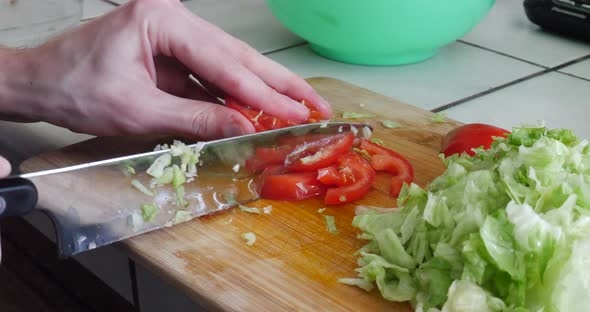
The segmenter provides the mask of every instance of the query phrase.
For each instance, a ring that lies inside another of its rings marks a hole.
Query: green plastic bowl
[[[396,65],[420,62],[434,56],[441,47],[454,41],[470,31],[489,11],[496,0],[281,0],[265,0],[275,17],[291,31],[309,42],[310,46],[316,53],[331,59],[349,63],[367,65]]]

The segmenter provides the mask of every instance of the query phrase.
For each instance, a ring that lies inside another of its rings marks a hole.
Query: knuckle
[[[235,74],[229,73],[225,73],[222,78],[225,82],[224,85],[226,85],[227,89],[232,91],[233,93],[238,94],[244,94],[246,86],[244,85],[246,84],[240,76]]]
[[[190,120],[190,124],[191,128],[190,129],[191,133],[197,136],[203,137],[207,137],[210,127],[211,120],[210,120],[208,112],[211,109],[205,108],[206,109],[201,109],[194,112],[193,113]]]
[[[175,2],[180,2],[177,0],[132,0],[127,6],[130,11],[132,17],[142,19],[146,17],[150,13],[159,11],[160,8],[167,7],[174,5]]]

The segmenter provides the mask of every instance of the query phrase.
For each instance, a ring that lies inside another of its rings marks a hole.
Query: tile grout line
[[[561,74],[568,76],[589,82],[590,82],[590,79],[588,78],[581,77],[574,74],[558,71],[555,72]]]
[[[590,59],[590,54],[583,56],[578,58],[561,64],[550,68],[553,71],[559,71],[559,70],[564,68],[584,61]]]
[[[552,69],[544,69],[544,70],[528,75],[498,86],[494,87],[482,92],[477,93],[462,99],[440,106],[431,110],[431,112],[437,113],[457,106],[472,100],[500,90],[520,83],[545,74],[552,72]]]
[[[509,54],[488,48],[475,44],[462,40],[457,40],[458,42],[477,48],[496,54],[500,55],[516,60],[532,65],[547,69],[551,68],[537,63],[520,58]]]
[[[280,48],[273,50],[261,53],[261,54],[266,55],[283,51],[293,48],[299,47],[308,44],[307,40],[303,42],[291,45],[286,47]]]
[[[570,76],[582,80],[590,82],[590,79],[585,78],[570,74],[561,72],[559,70],[577,63],[590,59],[590,54],[572,60],[552,67],[547,67],[509,55],[504,53],[459,40],[457,41],[494,53],[524,62],[545,69],[541,71],[509,82],[472,95],[467,97],[438,107],[431,110],[431,112],[437,113],[457,106],[480,97],[487,95],[500,90],[540,76],[553,72]]]

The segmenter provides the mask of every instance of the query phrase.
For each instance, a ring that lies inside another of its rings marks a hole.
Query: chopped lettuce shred
[[[149,189],[138,180],[137,179],[133,179],[131,182],[132,186],[133,186],[141,192],[148,196],[153,197],[154,195],[153,191],[152,191]]]
[[[144,221],[149,222],[153,221],[159,210],[154,204],[142,204],[141,207],[142,216]]]
[[[387,212],[379,213],[366,210],[353,218],[353,226],[361,230],[359,237],[368,242],[358,253],[357,277],[339,279],[343,283],[356,286],[369,291],[375,287],[386,300],[410,302],[415,310],[424,312],[485,311],[541,311],[548,312],[565,311],[576,312],[587,311],[590,306],[590,171],[590,148],[587,141],[579,139],[569,130],[540,127],[516,127],[507,138],[496,138],[489,150],[478,149],[475,155],[454,155],[447,158],[441,157],[447,170],[424,189],[414,184],[404,185],[398,200],[398,208]]]
[[[333,216],[327,215],[323,215],[324,219],[325,219],[326,227],[327,231],[333,234],[338,234],[338,232],[335,221],[335,217]]]
[[[371,118],[377,117],[373,114],[367,113],[349,112],[343,112],[342,117],[342,118],[349,119]]]
[[[362,131],[362,134],[365,139],[369,139],[372,135],[372,131],[369,127],[365,126],[366,127],[363,127],[361,131]]]
[[[135,231],[138,231],[143,225],[143,218],[140,214],[133,212],[135,213],[130,214],[127,219],[128,226],[132,228],[134,232]]]
[[[135,175],[136,173],[136,172],[135,168],[131,165],[125,165],[126,168],[128,173],[132,175]]]
[[[197,174],[197,164],[201,163],[200,155],[205,143],[198,143],[194,146],[188,146],[179,141],[175,140],[171,146],[166,144],[156,146],[154,150],[163,152],[158,157],[154,159],[145,173],[152,178],[150,182],[150,188],[147,187],[137,179],[132,179],[131,184],[141,192],[153,198],[158,187],[169,185],[173,187],[176,195],[176,204],[181,210],[190,206],[185,197],[185,184],[192,181]],[[141,205],[140,207],[142,216],[145,221],[153,220],[155,214],[159,211],[155,205]],[[186,217],[190,217],[190,213],[186,211],[177,210],[173,218],[167,224],[174,224]],[[138,219],[135,215],[130,215],[128,221],[129,226],[137,229]],[[135,174],[135,169],[132,167],[127,167],[130,173]]]
[[[432,122],[437,123],[445,123],[446,121],[446,117],[447,117],[445,113],[436,113],[432,118]]]
[[[174,213],[173,217],[164,225],[169,226],[170,226],[188,221],[192,219],[192,214],[190,211],[182,210],[176,210]]]
[[[259,208],[253,207],[248,207],[243,205],[239,205],[239,207],[240,211],[250,213],[259,214],[261,213]]]
[[[371,138],[370,141],[376,144],[380,145],[384,145],[384,141],[380,139],[376,138]]]
[[[256,239],[256,237],[255,233],[251,232],[246,232],[248,233],[244,233],[242,236],[243,239],[246,240],[246,244],[249,246],[251,246],[255,243]]]
[[[398,123],[394,121],[390,120],[382,120],[381,123],[383,126],[384,127],[389,129],[398,128],[402,126]]]

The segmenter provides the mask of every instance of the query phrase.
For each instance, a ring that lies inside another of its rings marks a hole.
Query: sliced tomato
[[[365,196],[370,190],[375,177],[375,171],[367,161],[356,153],[350,151],[339,156],[337,160],[337,168],[350,168],[354,180],[351,184],[349,180],[345,181],[337,177],[332,180],[329,180],[330,184],[342,184],[342,186],[330,188],[327,190],[324,202],[328,205],[333,204],[342,204],[358,200]],[[338,169],[339,174],[343,172]]]
[[[390,192],[391,196],[398,197],[404,182],[408,184],[412,183],[414,179],[414,172],[412,164],[398,153],[383,146],[371,142],[368,140],[364,139],[361,140],[360,149],[367,151],[371,156],[371,164],[376,171],[385,171],[390,173],[393,175],[390,186]]]
[[[406,163],[399,158],[393,157],[390,155],[383,154],[380,154],[372,156],[371,163],[374,169],[378,171],[385,171],[394,175],[391,180],[390,189],[390,194],[394,197],[398,197],[404,182],[408,184],[413,183],[413,175],[410,168],[406,164]]]
[[[313,134],[309,134],[294,136],[296,135],[287,135],[281,136],[277,138],[277,144],[280,146],[295,146],[303,144],[308,143],[332,136],[334,134],[327,134],[315,133]]]
[[[346,152],[350,151],[355,138],[353,134],[349,132],[329,136],[313,141],[308,142],[298,145],[294,148],[293,152],[288,155],[285,161],[286,167],[291,171],[301,172],[302,171],[316,171],[321,168],[329,166],[336,162],[339,156]]]
[[[257,132],[276,129],[302,124],[294,121],[280,119],[265,113],[242,104],[232,97],[227,96],[225,100],[226,106],[239,112],[247,118],[254,126]],[[319,122],[322,116],[320,112],[313,106],[304,101],[304,105],[310,110],[310,114],[306,123]]]
[[[256,172],[263,170],[269,166],[276,165],[280,165],[284,164],[286,158],[291,152],[294,148],[287,146],[282,146],[278,147],[261,147],[256,149],[255,154],[250,158],[246,160],[246,168],[251,171]]]
[[[259,112],[257,111],[244,106],[239,105],[231,101],[226,101],[226,106],[237,111],[247,118],[252,123],[255,128],[256,131],[259,132],[263,131],[268,130],[267,128],[258,121],[261,116],[259,116]]]
[[[347,166],[343,167],[337,165],[333,165],[328,167],[324,168],[318,170],[318,180],[324,184],[330,186],[336,185],[337,186],[343,186],[353,184],[356,180],[351,168]]]
[[[261,193],[261,197],[264,198],[274,200],[279,200],[296,201],[322,195],[325,193],[326,188],[322,183],[317,180],[316,173],[311,172],[297,173],[280,173],[280,169],[277,167],[268,167],[274,169],[265,170],[266,174],[263,178]]]
[[[466,153],[472,156],[474,155],[473,149],[481,147],[488,149],[495,138],[492,137],[506,137],[510,132],[507,130],[487,124],[477,123],[472,123],[461,126],[449,132],[444,138],[441,150],[444,155],[448,157],[454,154],[459,154]]]

